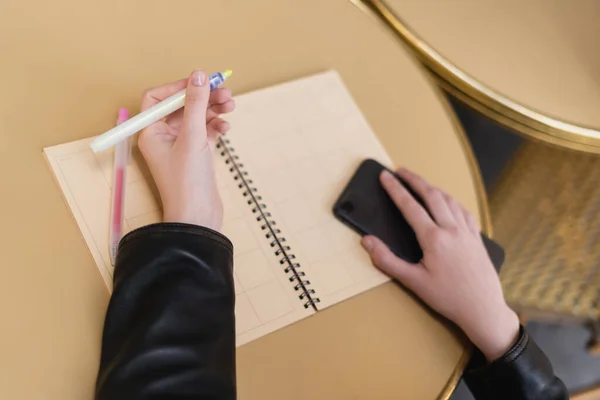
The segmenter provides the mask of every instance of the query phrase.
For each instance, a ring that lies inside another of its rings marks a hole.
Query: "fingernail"
[[[368,236],[365,236],[361,241],[362,246],[369,252],[373,249],[374,245],[374,242],[372,238]]]
[[[389,171],[385,170],[381,173],[381,180],[386,183],[391,183],[394,178],[392,174]]]
[[[205,74],[203,71],[197,70],[193,72],[192,79],[192,84],[196,86],[201,86],[204,84],[205,80]]]
[[[226,120],[219,125],[219,130],[221,134],[225,133],[230,129],[230,125]]]

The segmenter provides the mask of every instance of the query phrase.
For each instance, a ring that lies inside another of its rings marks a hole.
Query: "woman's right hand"
[[[210,228],[214,230],[220,230],[223,216],[222,204],[217,188],[213,159],[213,148],[218,136],[229,129],[229,124],[218,116],[233,111],[235,107],[229,89],[219,88],[210,92],[208,75],[202,71],[194,71],[189,78],[146,91],[142,99],[141,112],[181,90],[186,89],[185,106],[167,117],[147,127],[141,132],[138,142],[140,150],[146,161],[159,191],[163,206],[164,221],[194,224]]]
[[[458,325],[490,361],[500,357],[514,345],[518,337],[520,324],[517,316],[506,304],[498,276],[484,246],[474,217],[455,200],[412,172],[402,169],[397,172],[424,201],[431,214],[426,211],[393,175],[385,170],[380,177],[381,183],[413,229],[422,248],[424,256],[418,264],[411,264],[395,256],[383,242],[372,236],[363,237],[362,245],[370,254],[373,264],[389,275],[397,279],[432,308]]]

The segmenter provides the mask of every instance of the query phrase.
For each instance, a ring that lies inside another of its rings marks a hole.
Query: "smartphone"
[[[386,168],[377,161],[371,159],[367,159],[362,162],[337,200],[333,208],[334,216],[362,236],[371,235],[378,237],[399,257],[411,263],[419,262],[424,255],[414,232],[390,197],[380,184],[379,175]],[[485,246],[496,269],[499,270],[504,261],[504,250],[495,242],[483,234],[481,234]],[[426,209],[423,201],[397,174],[388,169],[406,188],[417,201]]]

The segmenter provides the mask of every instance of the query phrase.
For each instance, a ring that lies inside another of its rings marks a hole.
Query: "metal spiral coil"
[[[294,275],[289,278],[289,281],[292,282],[293,282],[299,279],[299,277],[301,277],[305,276],[305,273],[303,271],[299,271],[301,272],[298,272],[298,275]]]
[[[233,174],[233,177],[246,200],[247,204],[252,207],[251,210],[253,214],[257,214],[256,221],[261,223],[260,227],[265,233],[266,239],[270,239],[270,247],[275,248],[274,252],[275,256],[279,257],[279,264],[285,267],[283,271],[287,274],[293,274],[288,278],[291,283],[295,283],[294,290],[300,292],[298,296],[300,300],[305,300],[304,308],[312,308],[317,311],[316,303],[320,303],[320,299],[314,296],[316,290],[308,288],[311,282],[305,279],[305,272],[299,271],[301,264],[293,262],[297,257],[291,252],[291,247],[283,243],[287,242],[286,237],[278,236],[282,233],[280,229],[275,228],[276,222],[271,219],[271,213],[265,211],[267,207],[262,201],[262,197],[258,194],[258,190],[253,186],[253,182],[249,177],[248,173],[244,168],[244,164],[239,161],[239,157],[235,154],[235,150],[230,144],[230,142],[223,133],[218,140],[216,147],[228,166],[229,172]]]
[[[284,269],[284,272],[287,273],[291,272],[292,270],[296,270],[302,267],[301,266],[299,263],[294,263]]]

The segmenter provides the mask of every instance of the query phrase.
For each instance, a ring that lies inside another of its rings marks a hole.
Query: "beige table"
[[[400,20],[402,35],[416,51],[428,67],[435,71],[449,87],[452,93],[488,116],[523,133],[548,142],[576,149],[600,153],[600,54],[600,26],[597,22],[600,14],[600,2],[593,0],[503,0],[356,0],[381,9],[388,6]]]
[[[376,24],[346,0],[246,1],[117,1],[87,2],[68,0],[26,2],[7,0],[0,11],[1,86],[0,109],[0,147],[2,286],[0,293],[1,330],[0,335],[0,399],[92,399],[108,293],[41,154],[43,147],[98,134],[113,125],[118,106],[137,110],[142,89],[185,76],[198,66],[210,71],[232,68],[236,74],[230,85],[235,94],[331,68],[338,70],[379,137],[397,162],[413,168],[441,186],[480,216],[477,177],[472,171],[467,151],[441,98],[413,60]],[[400,288],[390,283],[238,349],[238,382],[240,399],[301,399],[398,398],[423,399],[445,398],[454,386],[466,357],[463,340],[422,308]]]

